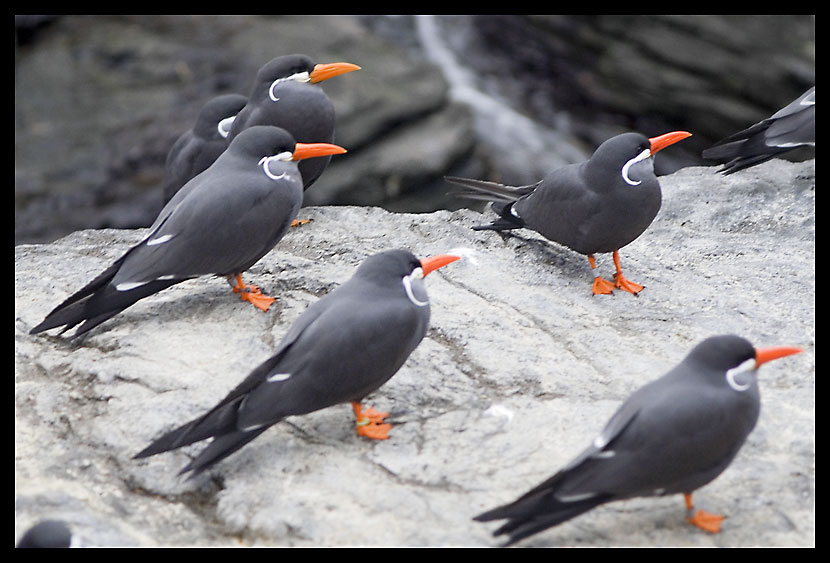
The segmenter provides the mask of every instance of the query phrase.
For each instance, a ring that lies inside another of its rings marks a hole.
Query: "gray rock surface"
[[[245,277],[279,298],[265,315],[232,295],[223,279],[205,278],[183,283],[142,301],[75,342],[50,334],[29,337],[28,330],[65,297],[82,286],[142,237],[143,230],[82,230],[48,245],[20,245],[15,247],[15,540],[39,518],[65,519],[88,545],[113,546],[493,546],[492,526],[471,521],[478,512],[512,499],[556,471],[593,438],[622,399],[681,360],[694,344],[712,334],[737,333],[760,345],[799,345],[806,351],[761,369],[762,412],[759,423],[730,469],[694,496],[698,506],[727,515],[722,533],[712,536],[685,524],[682,498],[637,499],[607,505],[521,543],[527,546],[815,546],[815,161],[796,164],[775,160],[727,178],[713,173],[714,168],[688,168],[662,179],[665,204],[650,230],[621,252],[627,276],[647,287],[640,295],[591,296],[591,273],[585,258],[528,232],[508,237],[469,229],[486,218],[471,210],[401,215],[370,207],[310,207],[300,212],[312,222],[294,230]],[[269,353],[303,309],[349,277],[365,256],[392,247],[407,248],[422,256],[463,248],[466,257],[427,278],[432,308],[431,331],[398,374],[369,398],[372,405],[391,412],[395,423],[389,441],[373,442],[355,436],[350,406],[344,405],[282,422],[199,478],[185,481],[175,475],[201,445],[139,461],[130,458],[161,433],[211,407]],[[613,267],[609,256],[600,256],[600,270],[608,277]]]

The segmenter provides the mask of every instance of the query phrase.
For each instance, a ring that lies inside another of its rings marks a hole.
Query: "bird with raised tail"
[[[797,347],[754,348],[744,337],[726,335],[709,338],[696,345],[683,361],[665,375],[634,392],[618,409],[590,446],[554,475],[512,502],[475,516],[476,521],[507,520],[493,535],[509,535],[508,545],[564,522],[605,503],[629,498],[684,494],[689,523],[712,533],[719,532],[723,516],[693,509],[692,493],[715,479],[731,464],[758,420],[760,405],[757,369],[767,362],[801,352]]]
[[[729,136],[719,141],[702,153],[702,157],[709,160],[720,161],[724,165],[717,171],[727,175],[757,165],[778,155],[803,146],[815,146],[815,87],[812,87],[795,100],[768,118],[746,129]]]
[[[242,131],[255,125],[271,125],[280,127],[290,132],[298,142],[306,143],[317,142],[335,143],[335,110],[333,104],[319,84],[334,77],[361,69],[358,65],[344,62],[328,63],[314,63],[307,55],[295,54],[274,58],[259,69],[247,103],[239,112],[233,122],[228,139],[231,140]],[[305,190],[318,179],[330,162],[330,156],[299,163]]]
[[[301,207],[303,188],[297,162],[309,158],[344,153],[346,149],[329,143],[304,144],[296,142],[288,132],[276,127],[256,126],[237,136],[211,167],[188,182],[164,207],[144,238],[102,273],[58,306],[38,325],[31,329],[30,335],[63,326],[61,333],[81,323],[74,336],[81,335],[142,299],[188,279],[211,274],[228,278],[236,293],[262,310],[267,310],[274,298],[262,294],[256,286],[245,286],[241,274],[256,263],[282,239]]]
[[[194,177],[208,168],[227,148],[231,124],[239,111],[247,105],[247,98],[239,94],[226,94],[212,99],[202,108],[192,129],[182,134],[176,141],[168,153],[165,164],[163,191],[165,204],[188,182]]]
[[[453,255],[440,255],[420,260],[408,251],[394,250],[379,253],[369,257],[358,267],[352,278],[310,306],[289,329],[271,357],[257,367],[219,403],[202,416],[160,437],[135,457],[142,458],[173,450],[209,438],[213,440],[180,473],[192,472],[191,478],[237,450],[286,417],[305,414],[342,403],[352,403],[357,434],[373,439],[386,439],[391,426],[383,421],[389,414],[362,405],[361,401],[391,378],[402,366],[424,337],[429,326],[430,306],[423,278],[430,273],[460,258]]]
[[[556,169],[535,185],[515,187],[484,181],[446,176],[446,181],[468,188],[454,194],[466,198],[492,201],[492,209],[500,216],[490,224],[472,227],[476,230],[491,230],[500,231],[527,228],[537,232],[546,238],[587,256],[592,269],[596,268],[595,253],[612,253],[616,269],[613,282],[595,275],[592,287],[593,294],[610,294],[616,288],[635,294],[643,290],[643,286],[624,278],[618,251],[638,238],[651,224],[661,207],[662,195],[660,184],[654,172],[653,157],[657,152],[692,135],[682,130],[651,138],[635,133],[621,134],[603,142],[587,161]]]

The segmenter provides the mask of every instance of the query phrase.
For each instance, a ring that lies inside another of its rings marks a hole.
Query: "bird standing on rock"
[[[658,213],[662,200],[660,184],[654,173],[652,157],[659,151],[691,135],[683,131],[676,131],[649,139],[637,133],[627,133],[616,136],[602,143],[588,161],[558,168],[534,185],[515,187],[485,181],[452,177],[445,177],[448,182],[463,186],[468,189],[454,194],[466,198],[493,201],[492,208],[500,217],[488,225],[475,226],[474,230],[493,230],[498,231],[527,228],[588,257],[592,270],[596,268],[594,254],[612,252],[616,270],[613,283],[596,275],[592,288],[593,294],[609,294],[616,288],[636,294],[644,287],[628,280],[623,275],[619,258],[619,249],[635,240],[646,230]]]
[[[709,532],[718,533],[723,517],[700,510],[694,511],[692,493],[716,478],[730,465],[757,422],[760,409],[757,370],[764,363],[803,351],[792,347],[754,348],[745,338],[728,335],[708,338],[697,345],[682,362],[662,377],[640,388],[624,402],[590,446],[557,473],[513,502],[474,517],[479,521],[508,519],[493,535],[510,534],[508,545],[577,516],[602,504],[627,498],[684,494],[689,522]]]
[[[263,294],[254,286],[245,286],[241,274],[262,258],[282,239],[302,204],[302,180],[296,162],[306,158],[345,153],[345,148],[326,143],[312,144],[297,143],[289,133],[276,127],[260,126],[250,128],[235,138],[229,147],[208,170],[196,176],[178,192],[162,210],[142,241],[130,249],[110,267],[52,311],[30,334],[64,326],[62,333],[83,322],[73,336],[79,336],[144,298],[186,280],[209,274],[227,277],[241,297],[264,311],[275,300]]]
[[[247,104],[247,97],[237,94],[227,94],[211,99],[202,109],[193,128],[180,136],[171,148],[166,159],[163,191],[165,204],[188,182],[194,177],[208,168],[228,146],[227,138],[230,132],[230,126],[237,113]]]
[[[335,113],[333,104],[318,83],[339,75],[361,69],[356,65],[344,62],[316,64],[307,56],[298,54],[277,57],[259,69],[247,104],[237,115],[233,122],[228,139],[231,140],[242,131],[255,125],[271,125],[283,128],[292,134],[297,141],[302,143],[319,142],[335,143]],[[299,167],[306,190],[318,179],[329,163],[329,156],[299,163]]]
[[[726,162],[718,171],[726,175],[757,165],[781,154],[802,146],[815,146],[815,87],[812,87],[798,98],[768,118],[748,128],[719,141],[701,153],[704,159]]]
[[[179,473],[192,471],[194,476],[229,455],[287,416],[307,414],[342,402],[351,402],[355,413],[357,434],[374,439],[387,439],[390,426],[382,421],[389,414],[363,408],[360,401],[391,378],[400,368],[425,335],[429,324],[430,308],[423,278],[431,272],[458,259],[455,255],[442,255],[420,260],[408,251],[393,250],[373,255],[362,263],[351,279],[309,307],[290,328],[272,356],[253,371],[217,405],[204,415],[164,435],[134,457],[141,458],[172,450],[209,438],[214,440]]]

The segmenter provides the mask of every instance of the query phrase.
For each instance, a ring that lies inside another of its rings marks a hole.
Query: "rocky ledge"
[[[231,294],[224,280],[208,277],[180,284],[137,304],[76,342],[52,334],[29,336],[28,329],[141,238],[144,230],[82,230],[48,245],[22,245],[15,247],[15,538],[40,517],[66,520],[89,546],[267,545],[272,546],[494,546],[493,525],[472,522],[473,515],[517,496],[563,466],[595,436],[612,412],[633,390],[669,370],[700,340],[713,334],[736,333],[759,345],[798,345],[806,352],[761,369],[762,413],[758,424],[730,469],[695,495],[696,504],[727,515],[722,533],[712,536],[686,525],[682,498],[637,499],[606,505],[521,543],[530,546],[815,546],[815,161],[794,164],[777,160],[726,178],[711,168],[687,168],[662,179],[665,204],[650,230],[621,252],[626,275],[647,287],[640,295],[591,296],[589,267],[585,258],[526,231],[511,237],[469,229],[486,218],[471,210],[401,215],[370,207],[308,207],[300,215],[313,221],[293,231],[246,276],[279,299],[268,313],[261,313]],[[286,420],[196,480],[175,476],[199,445],[137,462],[131,457],[163,432],[211,407],[268,354],[305,307],[348,278],[365,256],[395,246],[423,256],[462,248],[466,258],[427,278],[433,312],[429,334],[397,375],[369,398],[372,405],[391,412],[395,426],[388,441],[374,442],[356,437],[348,405]],[[610,277],[611,257],[599,257],[600,270]]]

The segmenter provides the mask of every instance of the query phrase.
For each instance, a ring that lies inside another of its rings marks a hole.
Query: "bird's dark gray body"
[[[208,170],[198,175],[180,190],[162,210],[145,238],[89,284],[56,308],[42,323],[31,330],[32,334],[64,325],[64,331],[83,321],[74,336],[82,334],[143,298],[187,279],[210,274],[225,276],[237,274],[246,270],[272,249],[284,235],[298,212],[302,201],[302,181],[295,162],[269,162],[269,172],[276,180],[266,174],[260,159],[278,153],[289,153],[294,150],[294,140],[287,132],[273,127],[257,127],[238,137]]]
[[[586,255],[615,251],[629,244],[645,231],[659,212],[662,200],[660,185],[653,171],[653,161],[649,157],[637,162],[627,171],[629,180],[638,184],[634,185],[625,182],[621,174],[621,166],[649,148],[649,139],[635,133],[627,133],[608,140],[599,147],[588,161],[559,168],[535,185],[511,188],[488,182],[455,178],[447,179],[473,190],[460,194],[466,197],[496,198],[494,209],[501,217],[488,226],[479,229],[505,230],[528,227],[551,240]]]
[[[612,252],[616,270],[613,283],[595,275],[592,287],[593,294],[611,294],[615,288],[637,295],[645,287],[629,280],[623,275],[618,251],[639,237],[653,221],[661,207],[662,195],[659,182],[654,172],[652,157],[662,149],[692,135],[684,131],[675,131],[651,138],[635,133],[625,133],[604,141],[587,161],[559,168],[534,185],[513,187],[485,181],[446,176],[446,181],[463,186],[468,190],[457,192],[457,196],[494,202],[490,205],[499,217],[488,225],[473,226],[473,230],[491,230],[500,231],[524,228],[532,229],[546,238],[586,255],[593,271],[596,267],[594,254]]]
[[[815,87],[812,87],[798,98],[768,118],[748,128],[721,140],[701,153],[704,159],[726,162],[719,171],[726,175],[754,166],[797,147],[815,144]]]
[[[213,98],[202,109],[193,128],[180,136],[169,151],[165,165],[165,175],[163,187],[164,203],[168,202],[176,192],[194,177],[208,168],[228,146],[227,136],[229,128],[224,135],[220,131],[220,123],[227,119],[236,115],[247,103],[247,97],[237,94],[228,94]]]
[[[431,313],[422,279],[412,278],[408,283],[415,301],[409,297],[403,279],[421,264],[412,254],[402,251],[390,251],[367,258],[351,279],[309,307],[291,327],[271,357],[260,365],[220,403],[203,416],[163,436],[135,457],[147,457],[212,437],[213,441],[181,472],[192,471],[196,474],[227,456],[285,417],[305,414],[344,402],[359,401],[389,380],[401,367],[426,334]]]
[[[607,253],[624,247],[640,236],[654,220],[661,206],[662,198],[660,186],[653,174],[640,185],[633,187],[612,186],[602,178],[600,172],[586,162],[567,166],[555,177],[515,203],[513,207],[527,226],[550,240],[558,242],[582,254]],[[576,190],[574,186],[586,186],[588,190]]]
[[[691,493],[710,482],[726,469],[735,457],[758,420],[760,401],[755,369],[739,368],[747,361],[754,367],[755,350],[749,342],[737,336],[721,336],[707,339],[696,346],[682,362],[662,377],[644,386],[630,396],[613,415],[601,433],[588,448],[553,476],[512,503],[494,509],[476,517],[480,521],[509,519],[495,534],[509,534],[511,543],[574,517],[603,503],[628,498]]]

